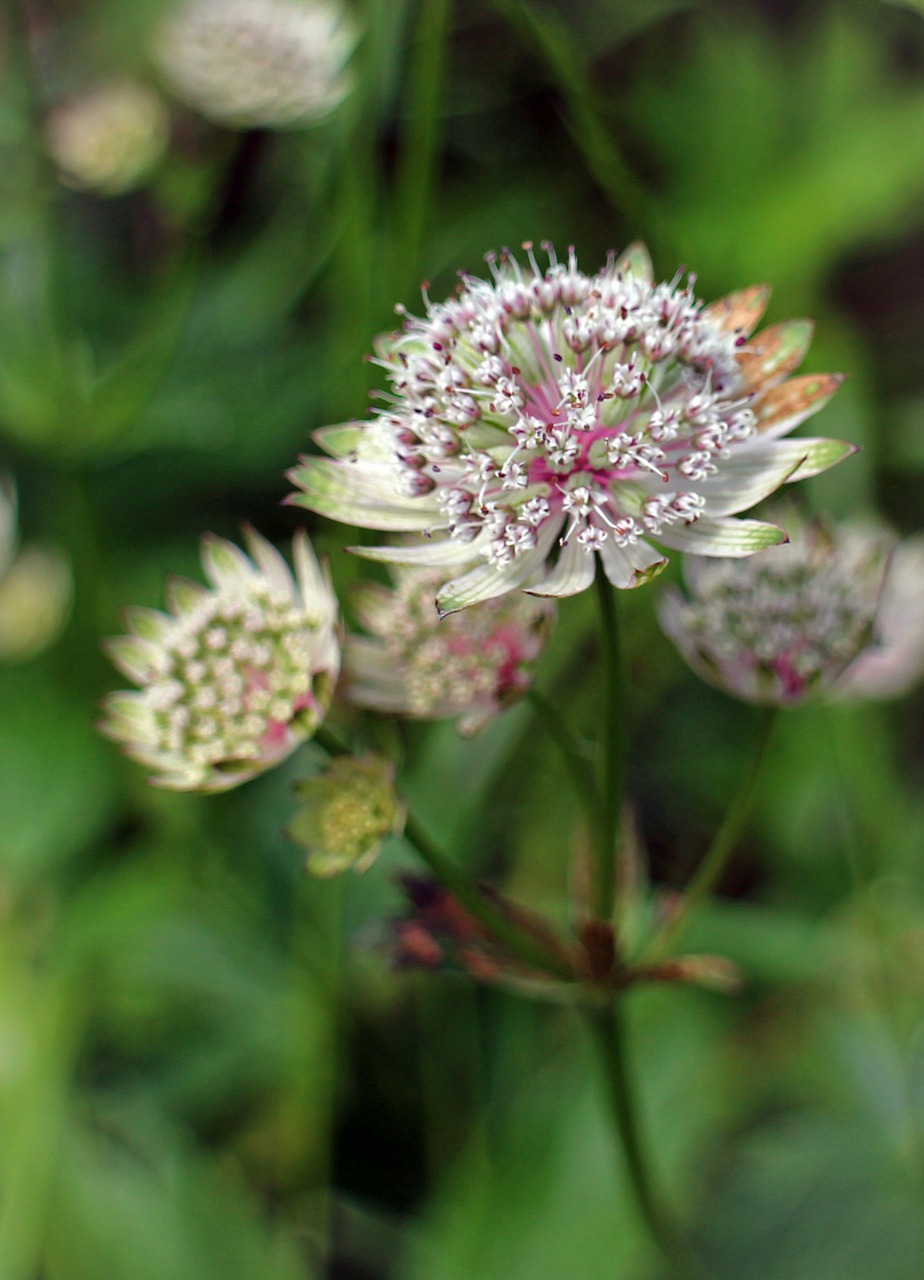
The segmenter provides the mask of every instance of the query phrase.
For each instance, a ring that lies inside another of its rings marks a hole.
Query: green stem
[[[776,706],[761,707],[750,760],[729,809],[697,871],[687,888],[680,905],[666,926],[656,938],[650,951],[643,959],[647,961],[663,958],[675,944],[689,917],[703,898],[708,895],[721,876],[742,835],[750,814],[777,711]]]
[[[395,203],[398,250],[394,282],[396,294],[403,297],[410,276],[419,270],[420,257],[434,175],[437,146],[439,135],[440,107],[452,10],[452,0],[421,0],[416,46],[412,65],[405,144],[398,169]]]
[[[602,572],[598,569],[596,585],[600,616],[604,683],[603,706],[603,730],[598,766],[598,792],[600,799],[600,820],[597,843],[597,872],[595,890],[596,915],[603,920],[611,920],[615,904],[617,843],[625,778],[624,689],[622,652],[614,590]]]
[[[499,942],[528,965],[561,979],[570,980],[573,976],[569,966],[563,961],[556,960],[544,945],[523,931],[502,911],[491,903],[468,877],[440,848],[412,814],[408,814],[403,834],[435,876]]]
[[[574,978],[573,972],[564,959],[557,958],[544,944],[521,928],[482,893],[476,884],[449,858],[412,813],[408,812],[404,828],[404,836],[439,881],[502,945],[528,965],[557,978],[568,981]],[[323,724],[315,733],[315,740],[331,756],[350,754],[350,749]]]
[[[705,1274],[688,1252],[655,1193],[640,1127],[626,1056],[624,1031],[618,1004],[614,1002],[604,1008],[588,1008],[586,1014],[599,1057],[608,1108],[626,1165],[636,1204],[652,1238],[659,1248],[677,1280],[705,1280]]]
[[[576,737],[552,701],[533,686],[527,696],[544,728],[556,746],[572,778],[575,790],[584,808],[586,817],[594,833],[599,830],[601,819],[601,806],[590,764]]]

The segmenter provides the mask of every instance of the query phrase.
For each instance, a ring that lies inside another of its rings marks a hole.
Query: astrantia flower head
[[[835,440],[781,438],[825,403],[841,380],[836,374],[783,380],[799,365],[811,338],[809,321],[779,324],[748,341],[768,301],[766,288],[747,289],[707,308],[693,294],[694,280],[654,284],[647,253],[636,246],[592,276],[579,271],[573,251],[560,263],[548,245],[549,267],[543,271],[528,245],[526,268],[507,253],[490,259],[491,281],[463,276],[457,295],[440,304],[427,301],[425,318],[405,317],[403,331],[381,342],[377,356],[391,383],[386,405],[373,421],[326,429],[317,438],[333,459],[307,458],[290,475],[302,492],[292,500],[348,524],[427,535],[418,548],[356,548],[370,558],[437,566],[458,573],[440,592],[439,609],[449,612],[521,587],[540,595],[566,596],[590,585],[598,554],[611,584],[624,589],[648,581],[667,561],[653,544],[703,555],[743,556],[784,539],[782,531],[765,523],[730,519],[786,483],[815,474],[849,454],[851,447]]]
[[[173,581],[169,594],[171,614],[136,608],[127,613],[132,634],[109,642],[108,651],[118,667],[141,687],[139,691],[114,693],[107,700],[103,731],[124,744],[127,754],[154,770],[153,783],[175,789],[218,791],[237,785],[280,762],[316,730],[329,705],[339,669],[336,599],[303,533],[296,536],[294,547],[295,577],[278,551],[252,530],[246,535],[251,559],[231,543],[209,536],[203,540],[202,562],[212,589],[182,580]]]
[[[459,732],[471,734],[525,693],[555,619],[553,602],[531,598],[521,593],[482,603],[463,613],[440,620],[433,602],[446,575],[427,568],[394,569],[395,589],[365,583],[358,592],[357,614],[370,637],[348,636],[344,652],[345,694],[356,705],[423,719],[458,717]]]
[[[136,188],[158,163],[166,150],[169,134],[169,117],[164,103],[158,93],[145,84],[130,80],[120,80],[99,85],[58,105],[49,117],[47,128],[48,148],[66,181],[75,186],[106,195],[118,195]]]
[[[746,701],[775,705],[795,705],[814,693],[831,692],[854,661],[873,643],[876,617],[892,543],[887,534],[849,526],[835,527],[782,512],[792,540],[746,560],[687,558],[683,567],[689,598],[674,590],[665,593],[658,605],[660,624],[696,672],[707,681]]]
[[[838,697],[851,698],[886,699],[901,697],[924,677],[924,534],[897,543],[891,554],[876,614],[874,642],[863,651],[838,682],[835,692]]]
[[[276,127],[310,123],[329,114],[341,101],[351,84],[344,67],[357,38],[343,6],[335,0],[188,0],[169,16],[162,30],[154,53],[176,96],[219,125]]]

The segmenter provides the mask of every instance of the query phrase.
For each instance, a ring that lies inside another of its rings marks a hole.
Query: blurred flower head
[[[555,620],[555,604],[519,593],[483,603],[468,611],[440,620],[434,600],[446,576],[437,570],[405,567],[393,570],[394,588],[368,583],[358,588],[356,612],[369,636],[348,635],[344,652],[345,696],[355,704],[375,710],[426,719],[457,717],[460,733],[472,734],[525,693]]]
[[[862,651],[840,679],[835,690],[837,697],[883,699],[899,697],[909,691],[924,675],[924,535],[918,535],[897,544],[891,554],[876,614],[874,642]]]
[[[405,316],[403,331],[380,342],[377,356],[390,381],[386,404],[372,422],[329,428],[317,437],[332,458],[305,458],[290,476],[301,491],[292,501],[350,524],[426,535],[417,548],[356,548],[370,558],[464,570],[438,594],[439,609],[447,613],[520,587],[539,595],[564,596],[584,590],[593,580],[598,554],[610,583],[622,589],[648,581],[667,561],[652,543],[709,556],[744,556],[785,538],[773,524],[731,519],[786,483],[816,474],[850,453],[851,447],[830,439],[781,439],[828,400],[841,379],[831,374],[785,380],[801,361],[810,342],[811,323],[791,320],[749,339],[769,299],[766,288],[750,288],[706,308],[693,293],[694,279],[654,283],[647,253],[638,245],[591,276],[579,271],[573,252],[561,263],[548,245],[549,265],[544,271],[527,245],[527,267],[506,252],[489,260],[492,279],[463,278],[458,294],[440,304],[427,301],[425,318]]]
[[[18,662],[34,656],[50,645],[60,632],[69,612],[72,593],[72,576],[66,556],[51,548],[28,545],[17,552],[17,507],[15,489],[7,477],[0,476],[0,662]]]
[[[893,538],[883,531],[857,525],[834,526],[783,512],[792,540],[745,561],[687,558],[683,569],[689,596],[672,589],[659,601],[659,623],[695,671],[707,681],[746,701],[776,705],[798,704],[813,693],[834,691],[852,664],[873,645]]]
[[[49,116],[46,132],[48,149],[66,181],[74,186],[111,196],[122,194],[140,186],[164,155],[169,137],[169,116],[163,100],[151,87],[137,81],[119,80],[97,86],[59,104]]]
[[[330,114],[351,87],[345,64],[356,42],[356,34],[343,6],[335,0],[188,0],[169,15],[156,43],[155,57],[176,96],[214,122],[224,125],[278,127],[310,123]]]
[[[307,850],[307,869],[315,875],[330,876],[352,869],[362,872],[373,864],[387,835],[401,833],[406,813],[394,792],[394,765],[378,756],[361,757],[343,757],[333,760],[325,770],[299,783],[295,791],[302,805],[287,828],[288,835]]]
[[[218,791],[232,787],[279,763],[315,731],[331,701],[340,661],[336,599],[303,533],[296,536],[294,547],[295,576],[278,552],[254,531],[247,531],[249,557],[233,544],[211,536],[203,540],[202,561],[211,589],[183,580],[174,580],[169,591],[170,614],[142,608],[127,611],[131,634],[108,642],[108,650],[115,663],[141,690],[111,694],[106,700],[103,731],[123,744],[128,755],[154,770],[153,783],[175,789]]]

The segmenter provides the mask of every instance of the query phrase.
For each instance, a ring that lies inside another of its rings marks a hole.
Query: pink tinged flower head
[[[780,513],[791,533],[791,541],[744,560],[687,558],[683,567],[688,595],[672,589],[662,596],[658,609],[660,624],[698,675],[732,695],[751,702],[783,706],[799,703],[813,694],[834,691],[849,666],[871,645],[892,541],[885,535],[849,527],[831,527],[817,520],[806,521],[789,511]]]
[[[837,374],[790,378],[808,348],[813,326],[806,320],[787,321],[751,337],[769,298],[766,288],[746,289],[706,308],[695,295],[693,277],[655,284],[646,250],[636,245],[592,276],[579,270],[573,252],[561,263],[548,245],[549,266],[543,270],[528,245],[525,267],[508,253],[489,260],[491,280],[463,277],[457,295],[440,304],[427,301],[425,317],[404,316],[403,331],[380,342],[377,356],[391,386],[373,421],[328,428],[316,437],[330,458],[306,457],[290,475],[300,491],[291,501],[358,527],[423,534],[417,546],[354,549],[368,558],[438,567],[450,578],[437,597],[444,614],[521,587],[538,595],[567,596],[589,586],[598,558],[614,587],[644,584],[667,563],[659,547],[711,556],[746,556],[786,537],[772,524],[732,518],[787,483],[814,475],[850,454],[852,447],[836,440],[783,437],[827,402],[841,380]]]
[[[393,588],[365,583],[357,594],[357,614],[368,636],[348,635],[344,652],[345,696],[358,706],[422,719],[457,718],[460,733],[472,734],[525,693],[554,622],[555,604],[519,593],[479,604],[463,613],[440,619],[435,607],[436,596],[446,576],[433,568],[395,568]]]
[[[138,608],[127,612],[131,634],[108,642],[113,662],[140,687],[137,691],[113,693],[106,701],[103,731],[122,743],[128,755],[153,770],[152,783],[173,789],[215,791],[228,789],[279,763],[315,731],[330,704],[340,665],[337,600],[303,533],[294,542],[295,575],[280,554],[255,531],[247,531],[248,556],[233,544],[209,535],[203,540],[202,561],[211,588],[176,579],[169,590],[170,613]]]
[[[924,535],[920,534],[896,544],[891,554],[876,614],[873,643],[864,650],[845,672],[833,692],[839,698],[890,699],[899,697],[910,691],[924,676]]]
[[[187,0],[169,14],[156,43],[155,56],[166,79],[177,97],[216,123],[236,127],[280,127],[310,125],[332,113],[352,86],[345,66],[358,38],[344,6],[336,0]]]

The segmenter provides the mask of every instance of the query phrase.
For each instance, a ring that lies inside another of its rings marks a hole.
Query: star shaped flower
[[[437,596],[443,614],[522,588],[539,595],[568,596],[590,586],[598,559],[613,586],[626,589],[647,582],[667,563],[660,547],[710,556],[744,556],[785,539],[785,533],[769,523],[734,518],[785,484],[822,472],[854,450],[837,440],[784,437],[825,404],[841,381],[839,374],[789,378],[808,350],[813,325],[803,320],[784,322],[751,337],[769,299],[766,287],[749,288],[707,307],[695,296],[693,277],[655,284],[646,250],[636,245],[591,276],[579,270],[573,250],[562,263],[549,245],[546,270],[528,245],[526,267],[507,252],[489,260],[491,280],[463,276],[457,295],[439,304],[426,299],[425,317],[404,316],[403,330],[381,341],[377,355],[391,386],[373,420],[324,429],[316,438],[331,457],[305,457],[289,475],[300,491],[291,501],[358,527],[421,534],[418,545],[354,549],[367,558],[438,568],[454,575]]]
[[[337,600],[303,533],[294,542],[295,575],[282,557],[261,535],[247,531],[250,558],[232,543],[208,535],[203,541],[202,562],[212,588],[174,579],[169,592],[170,613],[140,608],[127,611],[131,635],[110,641],[107,648],[115,664],[141,688],[108,696],[103,731],[123,744],[128,755],[153,770],[152,783],[177,790],[224,791],[281,762],[318,727],[330,703],[340,664]]]

